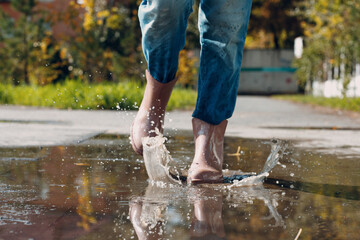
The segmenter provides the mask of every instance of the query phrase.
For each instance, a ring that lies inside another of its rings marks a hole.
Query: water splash
[[[264,165],[263,169],[259,174],[249,173],[244,173],[240,171],[240,174],[233,172],[233,175],[228,177],[229,179],[235,178],[232,185],[228,186],[229,189],[236,187],[240,187],[257,185],[262,184],[265,177],[269,176],[270,171],[278,164],[280,159],[283,155],[288,145],[286,141],[281,140],[277,139],[273,139],[267,143],[271,145],[271,151]],[[246,177],[241,180],[237,180],[236,177],[239,176],[244,176]],[[226,176],[224,173],[225,178],[226,180]]]
[[[253,204],[255,200],[259,200],[264,202],[264,204],[268,209],[269,215],[262,219],[274,219],[275,223],[272,227],[276,227],[280,226],[285,227],[285,223],[282,217],[278,211],[277,208],[279,200],[282,196],[281,191],[272,189],[267,189],[262,185],[257,185],[255,186],[246,186],[241,188],[241,191],[227,191],[226,200],[230,203],[230,207],[237,207],[239,206],[244,207],[248,204]],[[243,206],[242,204],[247,204]]]
[[[260,174],[264,173],[269,172],[278,164],[280,159],[284,153],[288,145],[286,141],[276,139],[272,139],[269,144],[271,145],[271,152],[268,157],[266,161],[263,169],[260,173]]]
[[[158,182],[170,183],[181,184],[181,181],[175,179],[171,176],[170,171],[169,163],[173,161],[169,152],[164,144],[167,139],[160,133],[158,129],[155,130],[157,136],[153,137],[146,137],[142,139],[143,149],[143,153],[146,170],[150,180]],[[177,172],[176,175],[181,176]]]
[[[170,164],[173,160],[165,145],[167,139],[156,129],[157,136],[153,137],[146,137],[142,139],[144,160],[147,173],[151,181],[175,184],[182,184],[181,180],[186,179],[176,169],[170,173]],[[271,151],[267,159],[261,172],[257,173],[246,173],[240,170],[235,171],[229,170],[223,170],[224,179],[224,183],[233,183],[228,188],[258,185],[262,183],[265,177],[269,176],[269,172],[277,165],[284,152],[287,147],[287,143],[284,141],[276,139],[272,139],[269,143],[271,146]]]

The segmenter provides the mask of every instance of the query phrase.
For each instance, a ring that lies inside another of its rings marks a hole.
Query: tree
[[[255,48],[273,48],[277,49],[284,48],[293,48],[294,40],[297,37],[302,35],[303,31],[299,16],[294,14],[298,4],[302,0],[270,0],[266,1],[260,0],[253,0],[253,4],[250,19],[246,47]]]
[[[311,86],[313,81],[324,80],[331,78],[344,78],[344,88],[348,84],[355,67],[356,63],[358,63],[360,58],[360,31],[359,27],[360,19],[360,2],[356,0],[330,0],[332,1],[324,0],[313,1],[307,0],[299,4],[299,9],[298,13],[304,20],[302,24],[305,30],[305,46],[303,56],[299,59],[295,61],[295,66],[299,68],[297,74],[301,84]]]
[[[46,27],[42,13],[35,10],[36,3],[35,0],[12,0],[11,3],[13,8],[21,14],[20,18],[15,21],[11,19],[8,15],[1,11],[0,12],[0,24],[1,28],[0,35],[0,40],[2,44],[2,48],[0,49],[0,53],[2,60],[2,65],[6,67],[1,69],[4,75],[11,78],[16,85],[23,81],[26,84],[30,84],[30,74],[29,74],[31,66],[36,60],[34,53],[36,42],[40,42],[45,35]]]
[[[136,38],[137,19],[133,19],[134,13],[129,6],[122,3],[112,1],[92,0],[87,0],[82,4],[78,4],[74,1],[70,2],[68,12],[75,12],[75,14],[70,14],[66,20],[73,29],[75,33],[75,42],[73,38],[65,40],[65,43],[73,60],[74,76],[91,81],[114,80],[114,74],[118,78],[123,75],[130,76],[133,74],[138,74],[138,67],[142,59],[137,51],[140,38]],[[72,24],[76,18],[80,24]]]

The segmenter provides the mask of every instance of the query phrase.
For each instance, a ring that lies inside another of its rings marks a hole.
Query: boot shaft
[[[192,122],[193,126],[193,130],[195,146],[195,155],[194,159],[200,159],[198,158],[204,159],[211,166],[219,170],[223,169],[222,168],[223,160],[223,152],[224,136],[226,129],[228,121],[226,120],[222,121],[219,125],[213,125],[196,118],[193,118]]]

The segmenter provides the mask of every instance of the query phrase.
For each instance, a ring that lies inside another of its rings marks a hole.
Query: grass
[[[62,109],[102,109],[125,110],[132,110],[137,109],[142,99],[144,88],[140,83],[134,82],[95,84],[86,84],[79,81],[69,80],[61,84],[42,86],[16,86],[0,84],[0,104],[52,107]],[[196,102],[196,92],[188,89],[175,88],[168,104],[167,110],[182,109],[189,109],[194,107]]]
[[[306,104],[312,104],[310,105],[329,107],[334,109],[345,110],[351,111],[360,112],[360,98],[332,98],[318,97],[303,95],[278,95],[273,97],[276,99],[285,100],[289,100],[295,102]]]

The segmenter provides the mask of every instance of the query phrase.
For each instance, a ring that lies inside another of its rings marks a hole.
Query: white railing
[[[314,81],[312,85],[312,93],[314,96],[333,97],[344,97],[344,92],[346,97],[360,97],[360,64],[356,64],[355,70],[352,77],[351,78],[349,84],[347,85],[347,89],[345,93],[344,88],[344,77],[341,73],[339,79],[329,79],[325,81],[321,82],[322,81]],[[339,74],[336,70],[335,74],[329,74],[329,76],[331,75],[335,75]]]

